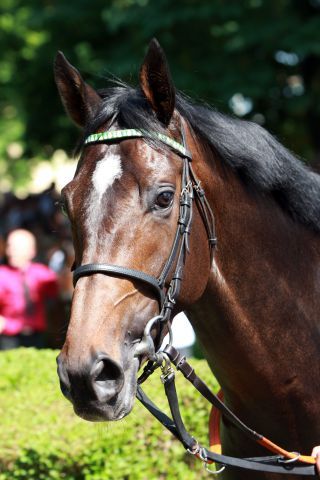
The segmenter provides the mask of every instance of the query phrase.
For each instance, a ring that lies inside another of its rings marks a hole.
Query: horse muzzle
[[[95,421],[117,420],[128,414],[132,409],[135,393],[136,384],[135,379],[139,364],[137,358],[132,361],[129,369],[126,372],[121,365],[107,355],[100,353],[84,365],[75,369],[70,367],[62,352],[57,359],[58,368],[57,369],[60,382],[60,388],[65,397],[70,400],[74,407],[75,413],[86,420]]]

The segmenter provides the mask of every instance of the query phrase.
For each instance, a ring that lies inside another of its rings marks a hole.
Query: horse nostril
[[[92,368],[90,374],[92,387],[98,400],[104,402],[109,401],[117,395],[122,389],[124,382],[124,374],[120,365],[109,357],[104,355],[99,355]]]
[[[110,380],[116,381],[122,373],[119,367],[112,361],[104,359],[105,360],[99,360],[92,372],[95,380],[97,382],[102,382]]]

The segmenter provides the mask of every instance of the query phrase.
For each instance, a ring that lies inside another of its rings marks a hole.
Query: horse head
[[[84,82],[79,72],[59,52],[55,64],[55,79],[66,111],[83,132],[80,159],[74,178],[62,191],[62,201],[71,223],[75,254],[75,286],[70,321],[65,343],[58,358],[58,372],[63,393],[73,404],[76,413],[85,419],[95,421],[120,419],[131,411],[135,397],[137,371],[149,355],[141,346],[146,325],[164,311],[164,298],[174,315],[199,299],[206,287],[210,270],[210,246],[207,238],[208,232],[199,207],[194,209],[191,233],[189,221],[184,223],[181,212],[189,212],[193,194],[194,173],[205,179],[208,172],[206,165],[199,163],[200,149],[190,127],[175,108],[175,90],[164,53],[155,39],[150,45],[140,71],[140,88],[135,89],[119,84],[109,89],[98,92]],[[157,348],[167,330],[155,321],[150,326],[150,335]],[[183,278],[178,278],[179,294],[168,300],[168,291],[175,275],[180,276],[183,265]],[[191,175],[188,165],[193,155]],[[197,183],[200,202],[202,191]],[[189,195],[184,205],[185,192]]]

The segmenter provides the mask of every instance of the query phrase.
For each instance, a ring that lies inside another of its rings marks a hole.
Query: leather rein
[[[201,185],[192,168],[192,156],[187,148],[184,128],[181,124],[181,143],[163,134],[136,129],[114,130],[90,135],[85,141],[85,145],[103,142],[112,142],[141,137],[153,140],[159,140],[181,157],[183,162],[179,214],[176,232],[169,256],[158,278],[138,270],[116,265],[100,263],[85,264],[76,268],[73,273],[74,287],[80,277],[98,273],[138,281],[150,287],[157,296],[160,314],[148,321],[142,338],[136,349],[135,356],[146,355],[149,360],[139,378],[136,396],[149,412],[181,442],[188,452],[201,460],[210,473],[220,474],[227,466],[264,472],[315,476],[315,458],[286,451],[244,424],[196,374],[186,360],[172,345],[171,318],[174,307],[179,296],[186,256],[189,251],[189,238],[193,215],[193,201],[195,200],[207,232],[211,264],[216,243],[214,216]],[[222,455],[204,447],[186,430],[180,412],[175,383],[175,374],[172,363],[214,407],[220,411],[224,418],[237,427],[251,439],[272,451],[277,455],[251,458],[238,458]],[[172,418],[163,413],[143,392],[141,385],[158,367],[162,370],[161,378],[169,404]],[[162,350],[156,350],[155,343],[159,344],[165,326],[169,332],[169,344]],[[154,326],[158,326],[159,331],[156,343],[150,332]],[[215,471],[208,469],[211,463],[219,464],[219,469]]]

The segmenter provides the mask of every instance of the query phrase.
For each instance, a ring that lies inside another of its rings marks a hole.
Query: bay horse
[[[195,207],[180,292],[172,307],[174,315],[185,310],[201,343],[208,363],[223,390],[225,402],[242,420],[289,450],[308,452],[320,440],[320,178],[258,124],[224,115],[206,106],[196,104],[175,90],[165,56],[157,41],[152,40],[140,70],[140,86],[136,89],[120,83],[98,92],[84,82],[79,72],[58,52],[55,63],[55,78],[62,101],[68,114],[83,131],[83,138],[78,147],[80,158],[74,178],[62,191],[62,200],[72,225],[76,271],[89,264],[87,275],[81,269],[75,286],[70,322],[65,343],[58,358],[58,372],[63,393],[72,402],[75,412],[84,419],[94,421],[120,420],[132,410],[136,393],[138,368],[146,361],[146,354],[136,354],[148,321],[159,314],[159,298],[152,282],[164,269],[173,244],[178,222],[184,163],[176,147],[184,142],[192,159],[192,166],[214,214],[218,243],[212,255],[207,229],[199,208]],[[224,454],[242,457],[265,454],[264,449],[248,439],[228,421],[221,420],[221,433]],[[279,478],[273,474],[259,474],[228,469],[221,475],[226,479]],[[165,332],[156,327],[151,332],[157,346]],[[142,277],[119,275],[119,268],[132,272],[143,272]],[[90,265],[109,265],[107,272],[90,270]],[[164,289],[169,288],[172,270],[167,275]],[[148,133],[135,136],[128,133],[136,131]],[[109,266],[120,266],[114,275]],[[126,128],[127,135],[118,136]]]

